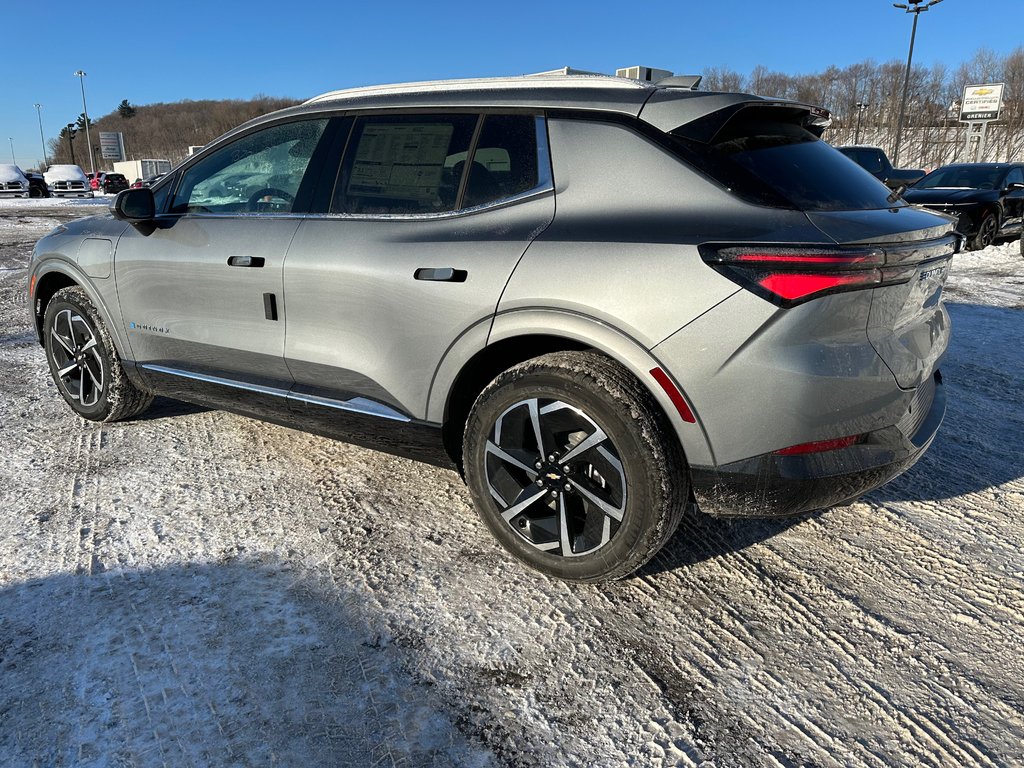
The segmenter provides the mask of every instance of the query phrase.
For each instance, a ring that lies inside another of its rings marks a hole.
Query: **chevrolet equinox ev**
[[[58,390],[77,415],[100,422],[132,418],[163,394],[461,470],[483,523],[512,555],[543,573],[579,582],[621,578],[649,560],[673,533],[688,503],[717,516],[778,516],[823,508],[853,499],[910,467],[930,445],[945,412],[939,365],[951,332],[941,293],[951,258],[961,245],[949,217],[907,206],[877,180],[820,139],[830,115],[820,108],[784,100],[695,90],[695,77],[656,81],[557,72],[531,76],[393,85],[332,92],[249,122],[220,138],[152,186],[120,192],[108,214],[63,224],[36,244],[28,278],[32,317]]]

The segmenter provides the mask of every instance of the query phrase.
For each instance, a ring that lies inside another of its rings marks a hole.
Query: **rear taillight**
[[[705,261],[737,283],[779,306],[790,307],[824,295],[905,282],[913,275],[914,269],[886,269],[886,251],[874,248],[804,248],[749,246],[714,247],[702,246],[701,253]]]

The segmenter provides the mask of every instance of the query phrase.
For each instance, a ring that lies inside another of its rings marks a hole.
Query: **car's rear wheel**
[[[548,575],[575,581],[602,581],[624,577],[648,561],[676,529],[688,497],[688,480],[684,458],[671,429],[652,397],[628,371],[601,354],[589,352],[565,352],[542,355],[505,371],[487,386],[473,406],[463,439],[465,475],[480,516],[501,544],[522,562]]]
[[[998,230],[998,219],[994,213],[987,213],[983,219],[977,232],[971,240],[970,244],[972,250],[980,250],[989,246],[995,241]]]
[[[143,412],[152,403],[153,395],[135,387],[128,378],[118,358],[111,337],[96,308],[83,289],[73,286],[59,290],[52,298],[46,308],[43,327],[45,348],[51,374],[61,394],[75,412],[89,420],[109,422],[129,418]]]

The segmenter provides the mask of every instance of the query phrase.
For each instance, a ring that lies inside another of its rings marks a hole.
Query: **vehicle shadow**
[[[157,396],[150,407],[143,413],[131,420],[136,421],[147,421],[166,418],[171,418],[201,413],[211,410],[207,407],[184,401],[161,396]]]
[[[176,566],[162,569],[105,571],[94,559],[87,573],[57,575],[14,584],[0,590],[0,750],[5,765],[376,765],[384,760],[413,765],[489,764],[491,756],[470,745],[428,695],[429,691],[402,671],[399,646],[380,642],[365,620],[365,596],[321,590],[280,563],[235,562]]]
[[[675,533],[654,558],[637,571],[635,575],[652,575],[683,568],[733,552],[739,551],[773,537],[822,513],[816,512],[782,518],[755,519],[751,518],[715,518],[700,512],[692,503],[687,509]]]

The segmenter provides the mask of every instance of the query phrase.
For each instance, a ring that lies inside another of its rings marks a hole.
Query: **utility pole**
[[[857,118],[854,144],[860,144],[860,135],[862,115],[866,108],[871,105],[866,102],[858,101],[855,105],[858,111]]]
[[[924,5],[920,5],[926,0],[908,0],[909,5],[901,3],[893,3],[893,7],[914,15],[907,64],[898,120],[895,146],[892,161],[893,166],[898,167],[906,105],[908,97],[909,82],[919,14],[942,2],[942,0],[930,0]]]
[[[39,103],[35,103],[34,106],[36,108],[39,125],[41,144],[43,155],[43,168],[39,171],[44,173],[48,166],[48,160],[46,154],[46,149],[44,136],[41,119],[41,109],[42,105]]]
[[[73,140],[76,133],[76,130],[73,122],[66,125],[65,131],[67,136],[70,152],[72,165],[76,165],[75,157],[74,153]]]
[[[95,177],[95,168],[89,128],[89,119],[87,110],[84,86],[84,77],[88,74],[81,70],[77,70],[74,75],[80,78],[83,106],[83,112],[86,132],[87,148],[89,152],[90,168],[90,173]],[[934,2],[939,2],[942,0],[931,0]],[[916,0],[919,2],[922,0]]]

